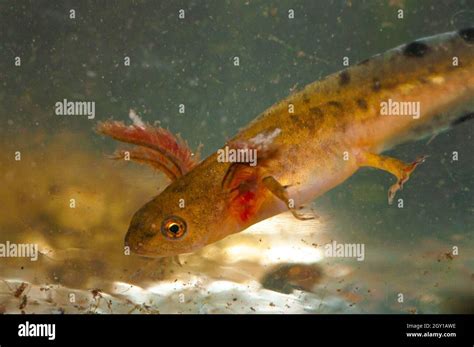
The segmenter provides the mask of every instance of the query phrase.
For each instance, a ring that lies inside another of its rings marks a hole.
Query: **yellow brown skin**
[[[391,161],[377,154],[400,143],[420,138],[445,129],[465,115],[474,112],[474,29],[439,35],[399,47],[314,83],[268,109],[235,137],[232,141],[246,141],[260,134],[280,129],[280,133],[272,143],[278,150],[276,157],[266,163],[263,176],[271,176],[283,186],[288,186],[287,192],[297,206],[312,200],[341,183],[363,166],[377,167],[396,174],[409,166],[395,159]],[[145,205],[134,215],[126,237],[126,244],[137,254],[155,257],[171,256],[192,252],[269,217],[288,210],[288,206],[269,191],[263,191],[258,197],[263,203],[248,220],[243,221],[231,214],[228,207],[229,191],[222,188],[222,181],[231,164],[217,162],[217,154],[213,154],[184,176],[170,184],[161,194]],[[421,105],[421,119],[415,119],[409,116],[380,116],[380,103],[389,99],[400,101],[419,101]],[[163,234],[161,225],[169,216],[177,216],[186,222],[186,231],[180,239],[169,239]],[[458,57],[459,65],[453,67],[453,57]],[[289,105],[293,105],[294,113],[289,113]]]

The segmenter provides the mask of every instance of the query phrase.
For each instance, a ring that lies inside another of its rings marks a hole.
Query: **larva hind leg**
[[[359,166],[364,167],[372,167],[386,171],[392,174],[397,178],[397,182],[390,187],[388,191],[388,201],[390,205],[392,203],[397,191],[402,189],[404,184],[410,177],[416,167],[425,161],[428,156],[421,156],[411,163],[406,163],[398,159],[386,156],[365,152],[358,155],[357,161]]]

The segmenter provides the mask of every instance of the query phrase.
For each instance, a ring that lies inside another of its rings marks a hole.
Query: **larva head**
[[[232,233],[239,231],[238,226],[227,217],[225,200],[220,192],[220,181],[214,184],[204,183],[193,173],[193,179],[187,176],[182,177],[170,185],[159,195],[139,209],[133,217],[125,238],[125,244],[135,254],[152,257],[166,257],[193,252]],[[212,178],[205,176],[210,180],[206,182],[212,182]]]

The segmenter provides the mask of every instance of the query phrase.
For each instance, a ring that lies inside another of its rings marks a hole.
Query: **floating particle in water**
[[[311,291],[313,287],[321,281],[322,275],[322,270],[320,266],[315,264],[282,264],[284,265],[279,265],[268,272],[261,281],[263,287],[268,289],[287,294],[291,293],[295,289],[299,289],[307,291]]]
[[[22,282],[19,287],[15,290],[14,297],[19,298],[27,287],[28,286],[27,283],[23,282]]]
[[[28,303],[28,299],[27,295],[23,295],[23,296],[20,303],[19,308],[20,310],[24,310],[24,307],[25,309]]]

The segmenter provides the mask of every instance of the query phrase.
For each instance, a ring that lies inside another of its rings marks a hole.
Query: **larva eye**
[[[180,239],[185,235],[187,231],[187,227],[185,221],[181,218],[177,216],[170,216],[163,221],[161,227],[161,231],[163,235],[167,238],[171,240],[175,240]]]

